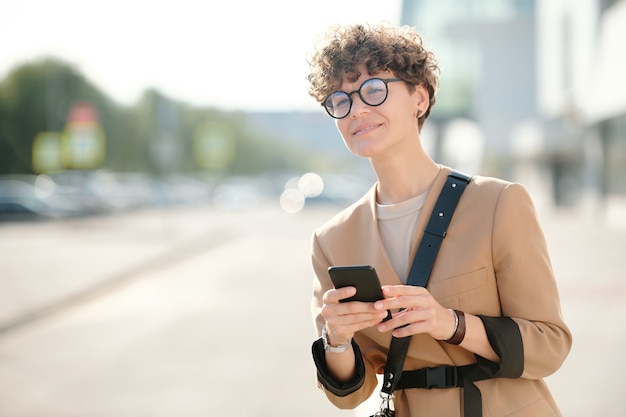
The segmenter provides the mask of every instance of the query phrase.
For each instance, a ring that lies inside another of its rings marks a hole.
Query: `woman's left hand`
[[[455,317],[452,311],[440,305],[425,288],[408,285],[398,285],[396,286],[383,286],[383,292],[385,299],[375,302],[375,308],[382,311],[389,309],[390,311],[403,310],[394,313],[392,319],[378,325],[378,330],[382,332],[393,330],[393,337],[404,337],[422,333],[426,333],[438,340],[443,340],[451,337],[455,330]]]

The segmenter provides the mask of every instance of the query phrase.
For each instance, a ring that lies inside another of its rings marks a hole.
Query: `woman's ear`
[[[418,84],[415,88],[416,100],[415,105],[416,103],[416,113],[418,117],[426,113],[430,104],[430,99],[429,94],[427,90],[423,84]]]

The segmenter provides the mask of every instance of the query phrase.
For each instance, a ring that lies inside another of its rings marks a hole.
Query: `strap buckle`
[[[457,387],[458,377],[457,370],[455,366],[436,366],[438,367],[428,368],[425,369],[426,373],[426,388],[430,389],[433,388],[448,388]]]

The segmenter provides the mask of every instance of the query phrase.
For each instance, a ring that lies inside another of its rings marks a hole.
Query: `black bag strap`
[[[412,264],[407,283],[411,285],[426,287],[437,255],[447,231],[451,219],[462,194],[472,177],[453,170],[449,175],[434,207]],[[385,394],[390,398],[400,378],[411,339],[411,336],[402,338],[392,337],[387,357],[381,394]]]

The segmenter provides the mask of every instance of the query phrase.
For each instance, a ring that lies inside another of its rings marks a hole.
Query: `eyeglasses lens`
[[[339,91],[332,94],[325,100],[324,105],[327,111],[332,117],[337,118],[341,118],[345,117],[349,113],[351,106],[351,100],[347,93]]]
[[[371,106],[378,106],[384,102],[388,94],[387,85],[383,80],[375,78],[364,82],[358,90],[349,94],[342,91],[338,91],[328,96],[324,102],[324,106],[329,114],[333,117],[338,119],[346,117],[349,114],[352,104],[351,94],[358,92],[363,102]]]
[[[387,95],[387,84],[383,81],[379,79],[371,79],[364,83],[361,87],[359,92],[361,97],[365,103],[372,106],[376,106],[381,104],[386,99]]]

